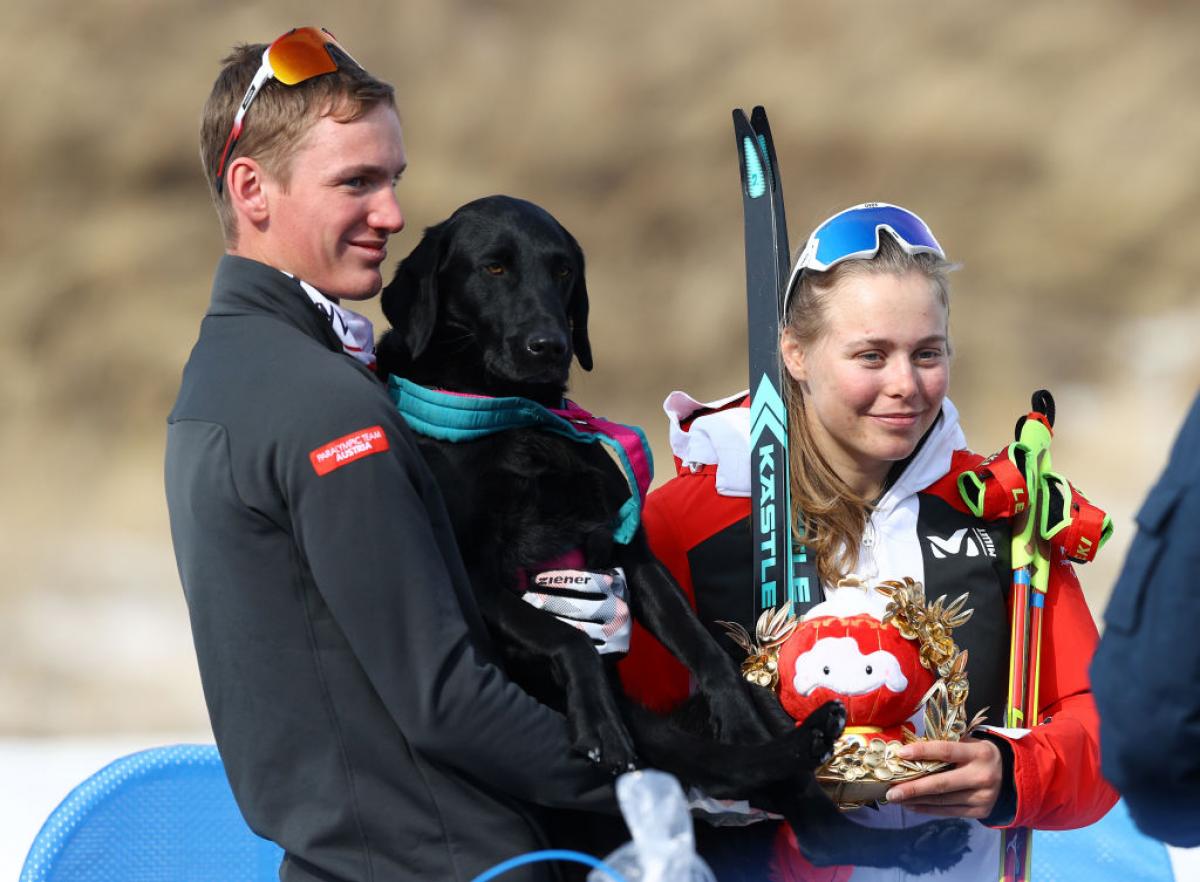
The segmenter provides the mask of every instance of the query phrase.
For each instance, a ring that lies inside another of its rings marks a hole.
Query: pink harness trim
[[[635,478],[640,496],[644,499],[648,492],[652,477],[652,468],[647,458],[641,435],[629,427],[594,415],[568,399],[564,399],[565,408],[548,408],[551,412],[588,431],[610,437],[617,441],[625,451],[634,472]]]

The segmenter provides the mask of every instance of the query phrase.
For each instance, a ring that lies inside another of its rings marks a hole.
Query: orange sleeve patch
[[[308,456],[318,476],[323,476],[351,462],[369,455],[389,450],[389,442],[381,426],[377,425],[348,434],[312,451]]]

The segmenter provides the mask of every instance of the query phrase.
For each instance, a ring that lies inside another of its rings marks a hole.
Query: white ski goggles
[[[794,265],[785,290],[783,301],[785,314],[791,294],[805,270],[824,272],[844,261],[854,259],[868,259],[876,255],[880,246],[880,230],[886,230],[907,254],[930,253],[944,259],[945,253],[925,222],[915,214],[901,207],[885,203],[864,203],[837,213],[818,226],[809,237]]]

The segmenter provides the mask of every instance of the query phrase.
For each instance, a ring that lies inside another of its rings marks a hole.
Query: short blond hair
[[[356,120],[381,103],[395,108],[394,88],[341,55],[338,69],[289,87],[273,79],[264,84],[245,116],[242,134],[225,164],[225,172],[236,157],[247,156],[257,160],[275,179],[288,186],[292,159],[310,128],[320,118],[329,114],[342,123]],[[227,245],[236,244],[237,225],[226,187],[217,192],[216,170],[245,91],[258,70],[267,44],[238,44],[222,62],[222,67],[203,109],[200,136],[200,155],[209,189]]]

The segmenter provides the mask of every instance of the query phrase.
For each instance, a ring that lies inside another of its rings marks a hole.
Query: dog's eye
[[[568,278],[572,275],[572,269],[568,266],[560,266],[554,270],[554,275],[557,279],[564,280]]]
[[[503,275],[506,271],[504,265],[497,263],[486,264],[484,268],[486,272],[492,275],[497,276]]]

